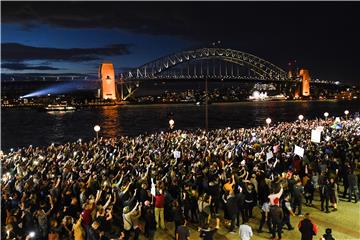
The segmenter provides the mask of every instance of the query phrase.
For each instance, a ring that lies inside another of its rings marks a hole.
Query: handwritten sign
[[[313,130],[311,132],[311,141],[316,143],[320,143],[321,141],[321,131],[317,129]]]
[[[294,154],[299,156],[302,157],[304,156],[304,148],[298,147],[300,146],[295,145]]]

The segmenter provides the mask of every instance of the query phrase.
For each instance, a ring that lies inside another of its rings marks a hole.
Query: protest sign
[[[294,154],[299,156],[302,157],[304,156],[304,148],[298,147],[300,146],[295,145]]]
[[[270,150],[267,154],[266,152],[266,160],[268,160],[272,158],[273,158],[273,154]]]
[[[181,155],[180,151],[175,150],[173,153],[174,154],[174,158],[178,159],[178,157],[179,159]]]
[[[311,141],[316,143],[320,143],[321,139],[321,131],[317,129],[313,130],[311,132]]]

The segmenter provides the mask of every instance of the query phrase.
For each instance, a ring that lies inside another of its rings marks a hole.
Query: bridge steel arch
[[[273,80],[289,80],[287,74],[284,70],[268,61],[251,54],[236,50],[219,48],[202,48],[200,49],[190,50],[168,55],[145,64],[129,72],[125,76],[126,79],[147,79],[156,78],[157,75],[175,66],[192,60],[213,59],[218,59],[240,65],[248,68],[259,75],[259,78]]]

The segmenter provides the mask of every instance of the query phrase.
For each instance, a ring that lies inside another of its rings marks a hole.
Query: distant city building
[[[115,74],[114,68],[113,64],[109,62],[110,63],[104,63],[100,64],[99,71],[99,77],[102,81],[101,86],[101,95],[102,99],[107,99],[116,100],[117,98],[116,93]]]
[[[309,95],[310,97],[310,78],[309,71],[305,69],[301,69],[299,73],[300,78],[301,76],[302,82],[302,92],[301,90],[302,96],[308,97]]]

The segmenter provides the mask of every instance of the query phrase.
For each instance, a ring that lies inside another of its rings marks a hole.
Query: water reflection
[[[108,137],[115,137],[119,135],[123,130],[121,122],[119,118],[120,118],[121,114],[121,110],[119,107],[115,106],[105,106],[100,109],[99,114],[100,114],[102,119],[100,136],[102,135]]]
[[[35,146],[48,145],[53,142],[60,143],[71,141],[77,141],[80,137],[85,141],[95,138],[94,125],[100,125],[99,137],[115,137],[121,135],[128,135],[133,136],[147,132],[150,133],[168,130],[168,121],[167,114],[170,112],[174,113],[175,129],[190,129],[203,128],[205,124],[205,117],[204,106],[186,105],[144,105],[142,106],[109,106],[98,108],[80,109],[73,112],[39,112],[33,109],[2,109],[1,121],[2,125],[1,132],[1,149],[8,149],[19,146],[27,146],[31,144]],[[299,114],[303,114],[305,119],[324,118],[324,112],[329,112],[330,116],[345,116],[343,111],[348,110],[353,114],[360,111],[359,101],[343,101],[335,102],[327,101],[321,102],[317,101],[309,102],[257,102],[218,104],[209,104],[209,129],[230,127],[234,128],[266,125],[265,119],[270,117],[273,123],[281,121],[294,121],[298,119]]]

